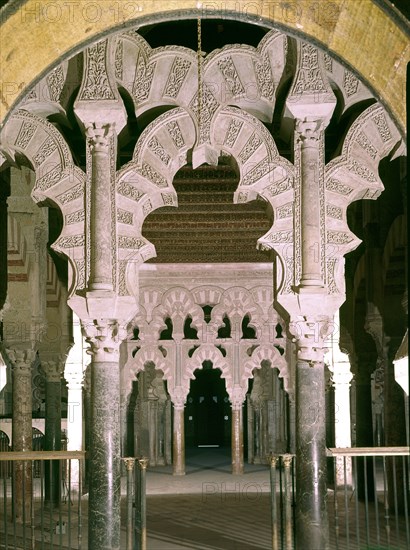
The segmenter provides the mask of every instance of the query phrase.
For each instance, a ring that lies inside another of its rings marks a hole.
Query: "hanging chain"
[[[198,75],[198,118],[199,138],[200,138],[202,126],[202,112],[203,96],[202,91],[203,93],[202,86],[202,44],[201,23],[201,19],[202,18],[198,17],[197,22],[197,28],[198,46],[197,53]]]

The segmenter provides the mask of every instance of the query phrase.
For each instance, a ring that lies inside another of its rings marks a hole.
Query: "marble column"
[[[12,443],[13,451],[32,451],[32,365],[36,356],[34,350],[25,350],[7,350],[8,355],[13,363],[12,371],[13,373],[13,406],[12,429]],[[27,462],[14,462],[14,490],[13,494],[14,516],[18,522],[30,523],[31,517],[32,475],[32,464],[30,460]]]
[[[232,450],[231,448],[232,458],[232,475],[242,475],[244,470],[244,462],[243,453],[244,449],[243,440],[243,404],[232,404],[232,437],[231,442]]]
[[[90,468],[89,477],[89,527],[88,542],[90,550],[120,550],[121,457],[120,446],[120,396],[119,345],[126,332],[119,336],[120,330],[116,321],[112,319],[89,324],[83,322],[84,330],[87,336],[87,340],[91,345],[91,358],[90,440],[89,455]]]
[[[327,550],[329,546],[326,481],[327,477],[326,460],[325,375],[323,362],[310,362],[299,357],[296,366],[296,508],[296,538],[298,547],[303,545],[308,550]]]
[[[185,443],[184,420],[184,404],[174,404],[173,429],[173,475],[185,475]]]
[[[71,348],[68,354],[64,369],[64,376],[67,386],[67,450],[71,451],[84,449],[84,435],[83,394],[84,374],[86,366],[89,362],[89,356],[86,356],[83,336],[81,332],[81,324],[77,315],[73,314],[73,336],[74,344]],[[79,473],[80,473],[79,461],[71,460],[70,485],[70,489],[73,494],[77,493],[80,485]]]
[[[53,361],[42,361],[41,366],[46,378],[45,426],[44,451],[57,451],[61,450],[61,378],[64,365],[63,361],[59,360]],[[45,466],[45,500],[54,505],[58,505],[60,498],[60,486],[61,482],[60,475],[60,461],[46,461]]]
[[[88,290],[113,290],[112,269],[112,255],[110,225],[106,221],[111,219],[111,203],[110,196],[106,194],[110,188],[111,173],[110,168],[110,139],[112,135],[112,126],[108,124],[99,126],[95,124],[88,127],[86,133],[89,141],[92,163],[91,205],[92,213],[90,220],[90,274]]]
[[[302,269],[300,287],[323,287],[323,278],[321,272],[321,252],[319,245],[321,241],[319,199],[319,188],[318,183],[320,144],[320,137],[323,130],[323,120],[306,121],[296,120],[295,131],[300,144],[301,194],[301,215],[303,222],[303,226],[301,246],[302,264]]]
[[[74,374],[65,371],[64,375],[67,383],[68,392],[67,401],[67,451],[83,450],[83,372]],[[77,493],[80,485],[80,470],[78,461],[74,460],[71,462],[70,483],[70,489],[72,494]]]

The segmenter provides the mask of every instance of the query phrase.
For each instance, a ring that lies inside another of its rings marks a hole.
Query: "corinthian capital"
[[[91,345],[88,353],[92,355],[95,362],[117,362],[119,358],[119,347],[121,343],[127,336],[127,332],[124,326],[120,325],[116,319],[100,319],[98,320],[88,320],[82,321],[82,327],[87,343]]]

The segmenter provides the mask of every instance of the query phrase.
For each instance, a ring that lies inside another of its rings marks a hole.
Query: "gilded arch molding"
[[[285,9],[278,3],[255,0],[251,2],[244,0],[204,1],[199,10],[197,0],[141,0],[125,4],[118,2],[100,4],[86,0],[64,3],[64,10],[60,3],[51,3],[45,0],[12,0],[2,14],[3,22],[1,26],[2,45],[0,62],[1,70],[0,122],[4,121],[33,84],[65,58],[73,55],[98,38],[108,34],[116,29],[191,16],[216,17],[235,19],[274,27],[307,40],[313,41],[352,69],[364,81],[392,115],[404,134],[406,116],[405,107],[406,66],[410,58],[410,44],[406,22],[398,13],[394,17],[381,8],[374,0],[335,0],[326,4],[327,8],[319,8],[319,3],[297,0]]]

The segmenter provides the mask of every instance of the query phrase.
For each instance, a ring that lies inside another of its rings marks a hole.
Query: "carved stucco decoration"
[[[81,83],[81,78],[82,54],[63,62],[51,71],[34,86],[28,93],[18,107],[44,118],[54,114],[61,114],[66,116],[70,103],[72,94]]]
[[[124,359],[125,365],[122,371],[123,391],[129,392],[136,373],[143,369],[146,362],[150,361],[163,372],[172,401],[179,406],[184,404],[190,388],[190,381],[196,368],[202,368],[202,363],[206,360],[212,361],[214,368],[220,368],[226,381],[227,390],[232,402],[239,406],[243,401],[253,369],[260,367],[260,362],[265,359],[271,361],[272,367],[277,367],[286,382],[286,390],[290,389],[288,367],[286,361],[274,346],[281,344],[286,345],[282,338],[277,338],[273,331],[263,331],[266,322],[273,327],[281,319],[273,309],[271,301],[272,293],[270,287],[259,287],[250,290],[242,287],[231,287],[225,290],[213,285],[202,285],[189,290],[183,285],[166,289],[149,287],[140,289],[140,311],[131,324]],[[259,337],[248,341],[242,338],[242,320],[247,313],[251,319],[250,325],[255,328]],[[224,315],[228,315],[232,322],[232,337],[220,339],[217,332]],[[198,340],[189,340],[183,338],[183,323],[188,316],[192,318],[191,326],[198,329]],[[173,340],[159,340],[161,330],[166,328],[164,321],[168,316],[173,322]],[[206,323],[201,305],[213,305],[210,322]],[[132,339],[131,328],[137,325],[139,329],[138,340]],[[223,351],[216,346],[223,344]],[[156,301],[158,307],[152,307]],[[262,307],[261,300],[266,302]]]
[[[114,57],[115,53],[115,41],[111,38],[94,43],[84,51],[83,73],[81,84],[74,106],[74,111],[81,124],[86,128],[91,125],[101,126],[108,124],[114,125],[117,136],[127,123],[127,114],[118,90],[115,77]]]
[[[257,48],[245,45],[232,45],[213,52],[203,60],[203,81],[219,106],[236,105],[254,114],[266,122],[272,119],[277,89],[285,66],[287,37],[277,31],[270,31],[262,40]],[[152,49],[144,39],[135,32],[129,32],[117,36],[116,55],[116,76],[121,86],[128,90],[134,100],[137,116],[156,105],[173,105],[187,108],[195,102],[198,85],[197,53],[190,49],[176,46],[168,46]]]
[[[120,85],[124,87],[133,98],[137,117],[154,106],[176,105],[187,110],[195,124],[195,142],[193,152],[193,166],[196,167],[205,162],[216,165],[220,150],[211,147],[211,126],[220,109],[229,104],[238,106],[267,122],[271,121],[274,109],[277,89],[285,67],[287,38],[277,31],[272,31],[266,35],[257,48],[245,45],[226,46],[220,50],[216,50],[203,61],[203,79],[201,113],[199,118],[198,69],[196,52],[183,47],[169,46],[152,49],[138,33],[129,32],[117,37],[116,56],[116,76]]]
[[[337,87],[340,93],[342,106],[342,114],[353,105],[358,102],[373,99],[373,96],[363,83],[350,71],[337,62],[328,54],[324,52],[324,63],[328,78],[332,85]]]
[[[326,225],[326,254],[328,283],[330,292],[344,292],[344,261],[343,256],[356,248],[361,241],[349,230],[346,215],[348,205],[355,200],[364,199],[377,199],[384,188],[378,173],[378,166],[381,159],[385,157],[401,143],[400,135],[382,106],[377,103],[368,108],[357,118],[348,131],[344,141],[340,156],[329,162],[325,169]]]
[[[231,287],[224,292],[218,305],[213,308],[211,315],[211,322],[215,329],[215,333],[223,324],[223,319],[226,315],[230,319],[231,325],[231,338],[238,342],[242,337],[242,322],[244,317],[248,315],[250,319],[249,325],[255,329],[257,337],[261,337],[261,328],[263,324],[263,313],[261,308],[255,300],[248,289],[240,287]]]
[[[170,318],[173,324],[173,338],[180,340],[184,338],[184,325],[185,321],[188,316],[192,319],[191,327],[198,331],[198,338],[202,341],[204,328],[204,316],[202,308],[195,303],[192,293],[185,288],[181,287],[174,287],[164,293],[161,304],[153,311],[153,320],[152,325],[161,329],[167,328],[163,319]]]

